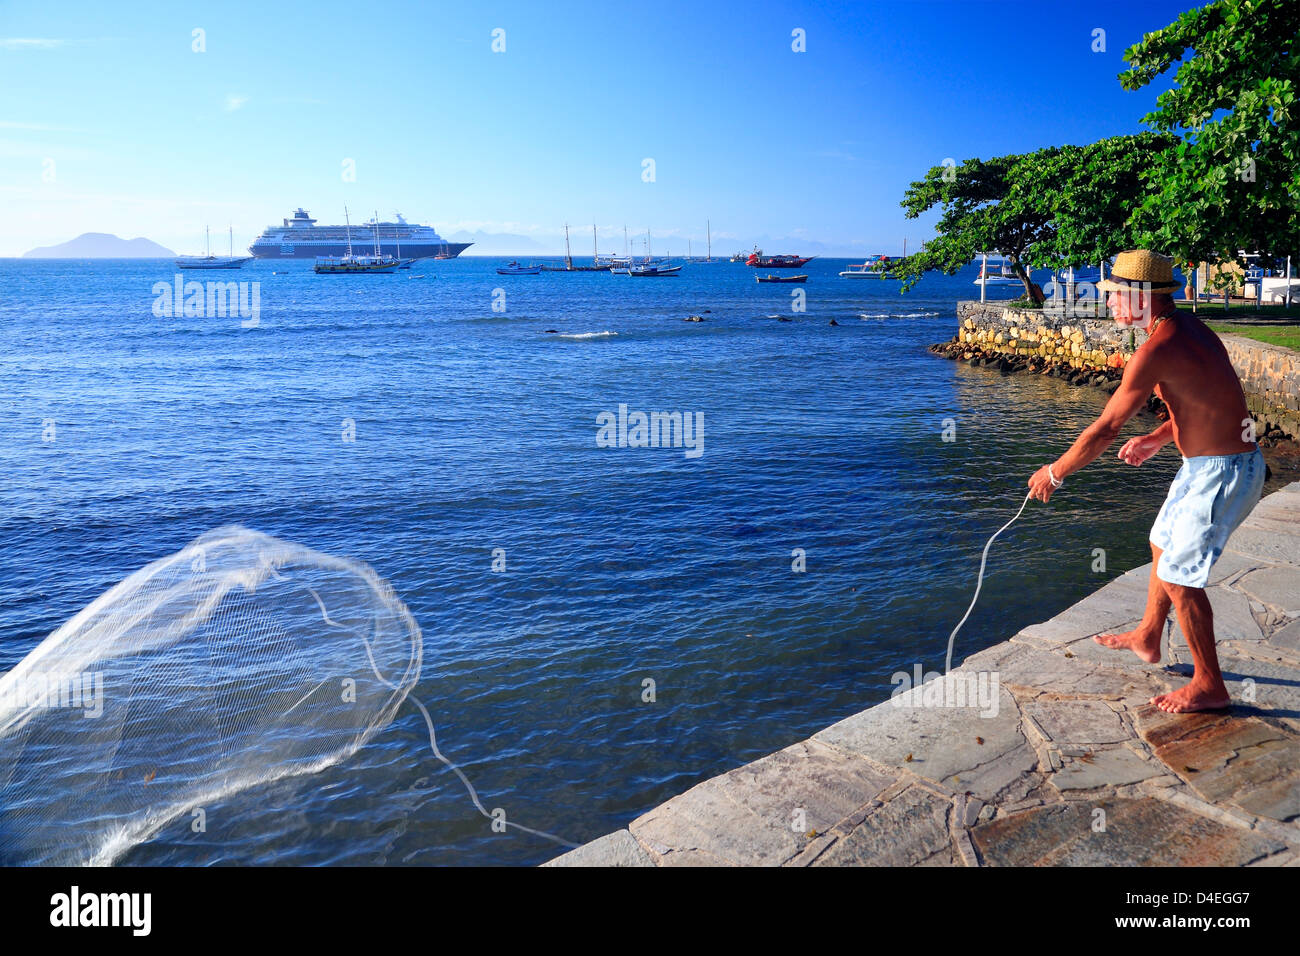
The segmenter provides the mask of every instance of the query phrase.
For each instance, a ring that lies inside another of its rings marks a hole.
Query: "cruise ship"
[[[281,227],[269,226],[249,247],[249,252],[259,259],[310,259],[342,256],[348,252],[348,231],[346,226],[321,226],[301,207],[292,216],[284,219]],[[450,242],[442,238],[433,227],[408,224],[399,213],[396,222],[381,222],[377,224],[380,255],[388,255],[404,259],[456,257],[473,244]],[[356,226],[356,233],[368,246],[377,226],[374,222]]]

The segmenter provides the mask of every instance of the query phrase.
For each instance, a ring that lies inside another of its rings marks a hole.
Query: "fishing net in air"
[[[286,776],[316,773],[350,756],[390,722],[418,678],[422,656],[421,630],[389,585],[364,564],[324,554],[233,525],[205,534],[180,552],[152,563],[123,580],[50,635],[0,681],[0,864],[108,863],[174,820],[238,791]]]

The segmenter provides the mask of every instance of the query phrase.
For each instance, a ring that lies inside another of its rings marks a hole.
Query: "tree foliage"
[[[910,288],[925,271],[955,272],[983,251],[996,251],[1006,256],[1030,300],[1042,302],[1042,292],[1029,278],[1028,269],[1094,263],[1138,244],[1143,236],[1132,223],[1132,213],[1142,202],[1147,187],[1141,176],[1155,154],[1176,142],[1176,138],[1165,134],[1145,133],[1111,138],[1085,146],[1050,147],[1027,154],[1002,156],[987,161],[972,159],[956,167],[933,167],[922,181],[911,183],[902,204],[908,217],[913,219],[936,206],[942,207],[936,237],[894,269]]]
[[[1027,295],[1041,303],[1044,295],[1030,279],[1023,264],[1028,250],[1042,238],[1043,231],[1049,228],[1050,214],[1044,209],[1026,207],[1011,198],[1017,156],[1003,156],[989,160],[969,159],[957,166],[942,165],[930,168],[923,180],[911,183],[901,204],[908,218],[915,218],[938,205],[942,208],[935,238],[924,244],[921,250],[898,263],[893,271],[904,281],[904,288],[910,288],[927,271],[939,271],[950,275],[971,262],[980,252],[996,250],[1003,254],[1024,285]]]
[[[1154,128],[1179,137],[1172,147],[1155,155],[1147,178],[1151,188],[1136,219],[1152,245],[1186,262],[1212,257],[1235,258],[1239,249],[1283,255],[1296,250],[1300,232],[1300,139],[1295,94],[1300,84],[1300,4],[1292,0],[1222,0],[1182,14],[1174,24],[1149,34],[1124,53],[1130,68],[1119,76],[1124,89],[1137,90],[1176,66],[1174,87],[1156,97],[1157,108],[1143,119]]]

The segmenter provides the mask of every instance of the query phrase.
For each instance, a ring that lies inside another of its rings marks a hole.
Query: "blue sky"
[[[621,250],[624,223],[634,235],[653,230],[656,252],[685,253],[686,237],[701,244],[711,219],[716,254],[767,241],[770,251],[799,251],[801,239],[847,254],[899,251],[928,237],[927,221],[906,221],[898,204],[905,187],[932,165],[1138,131],[1161,86],[1126,94],[1117,81],[1124,48],[1192,5],[1158,0],[1121,3],[914,2],[872,3],[336,3],[88,4],[0,2],[0,257],[96,231],[150,238],[180,252],[200,249],[204,224],[221,233],[233,223],[237,248],[302,204],[324,222],[340,222],[345,203],[357,218],[399,211],[446,234],[465,229],[524,234],[559,249],[566,220],[584,237],[597,222],[605,251]],[[1106,30],[1106,52],[1091,52],[1095,28]],[[806,53],[792,51],[794,29],[806,31]],[[505,30],[505,52],[492,52],[492,30]],[[193,52],[193,30],[203,29],[206,52]],[[641,179],[646,158],[655,162],[655,182]],[[355,161],[355,182],[342,178],[346,159]]]

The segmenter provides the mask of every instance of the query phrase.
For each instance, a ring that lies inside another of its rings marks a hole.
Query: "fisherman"
[[[1129,439],[1118,452],[1119,459],[1138,467],[1172,440],[1184,457],[1149,536],[1153,559],[1144,618],[1136,630],[1098,635],[1093,639],[1105,647],[1129,650],[1148,663],[1159,662],[1164,625],[1172,605],[1194,659],[1192,681],[1174,692],[1153,697],[1150,702],[1168,713],[1223,709],[1231,703],[1217,660],[1211,607],[1204,589],[1227,540],[1260,499],[1266,469],[1238,377],[1219,338],[1193,314],[1178,311],[1171,294],[1176,288],[1171,261],[1147,249],[1120,252],[1110,276],[1098,284],[1119,327],[1145,329],[1148,337],[1126,365],[1121,383],[1096,421],[1086,428],[1063,456],[1039,469],[1028,481],[1032,496],[1046,503],[1066,478],[1100,456],[1153,391],[1168,407],[1170,419],[1149,434]]]

